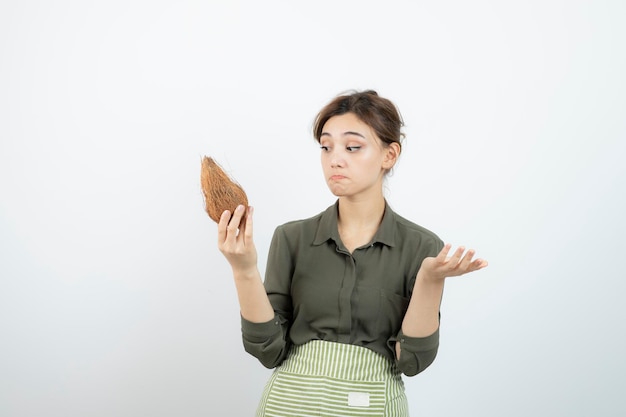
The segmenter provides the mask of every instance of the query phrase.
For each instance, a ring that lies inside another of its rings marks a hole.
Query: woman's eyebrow
[[[342,132],[342,136],[354,135],[362,138],[365,139],[365,136],[362,134],[357,132],[351,131],[347,131],[343,133]],[[322,132],[320,136],[332,136],[330,133],[326,132]]]
[[[343,133],[343,136],[352,135],[358,136],[364,139],[365,139],[365,136],[360,133],[352,131],[348,131]]]

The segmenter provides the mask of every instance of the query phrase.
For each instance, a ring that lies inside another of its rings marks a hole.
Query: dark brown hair
[[[385,145],[395,142],[402,146],[401,142],[404,137],[404,133],[401,130],[404,125],[402,118],[398,109],[391,101],[378,95],[377,91],[371,90],[364,91],[354,91],[337,96],[320,111],[317,116],[314,123],[313,132],[315,139],[319,142],[325,124],[331,117],[351,113],[355,114],[360,120],[372,128]]]

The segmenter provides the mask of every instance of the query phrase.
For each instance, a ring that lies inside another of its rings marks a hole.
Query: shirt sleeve
[[[396,338],[392,338],[387,342],[395,354],[395,341],[399,342],[401,351],[400,358],[395,359],[399,370],[407,376],[415,376],[423,371],[434,362],[438,351],[439,343],[439,328],[432,334],[425,337],[412,337],[404,335],[400,329]],[[442,240],[437,237],[428,245],[424,245],[425,249],[425,253],[419,258],[419,266],[425,257],[429,256],[434,257],[440,252],[444,245]],[[412,275],[411,289],[415,283],[415,279],[417,272]]]
[[[269,250],[264,285],[276,316],[270,321],[262,323],[251,322],[241,317],[241,326],[244,349],[259,360],[266,368],[273,368],[277,366],[283,361],[287,354],[290,346],[288,334],[292,317],[292,304],[290,292],[291,280],[293,272],[293,257],[283,230],[280,226],[274,233]]]
[[[273,319],[267,322],[261,323],[250,322],[241,316],[242,338],[245,351],[257,358],[265,367],[270,369],[279,365],[283,360],[287,352],[287,345],[284,335],[284,329],[285,319],[276,314]]]
[[[396,361],[398,369],[407,376],[414,376],[420,373],[433,363],[438,351],[439,343],[439,328],[434,333],[426,337],[410,337],[405,335],[400,331],[396,340],[390,340],[390,347],[395,346],[395,341],[399,342],[401,351],[400,356]]]

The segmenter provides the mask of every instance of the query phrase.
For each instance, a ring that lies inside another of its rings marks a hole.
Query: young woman
[[[321,148],[321,165],[328,187],[337,198],[336,203],[312,218],[289,222],[276,228],[270,247],[264,282],[260,276],[253,236],[253,208],[238,207],[234,213],[224,211],[218,225],[218,246],[232,267],[240,307],[244,348],[266,367],[275,369],[263,393],[256,416],[409,416],[402,375],[417,375],[434,361],[439,343],[439,313],[445,278],[478,270],[488,265],[485,260],[474,259],[474,251],[460,247],[454,251],[434,233],[400,216],[391,209],[383,194],[383,183],[386,175],[393,168],[401,153],[402,119],[394,104],[372,90],[337,96],[317,114],[313,133]],[[237,231],[242,218],[244,226]]]

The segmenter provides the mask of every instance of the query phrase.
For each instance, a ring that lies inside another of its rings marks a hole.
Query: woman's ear
[[[386,170],[390,170],[394,166],[397,161],[400,154],[401,150],[400,144],[396,142],[392,142],[384,149],[385,153],[383,163],[383,168]]]

